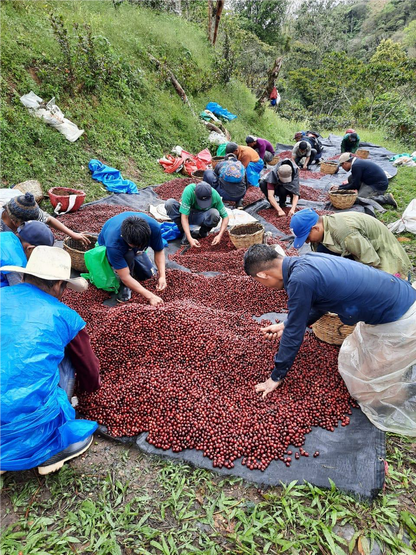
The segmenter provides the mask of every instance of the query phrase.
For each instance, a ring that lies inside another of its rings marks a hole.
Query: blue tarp
[[[205,109],[210,111],[215,115],[221,117],[230,121],[238,117],[227,110],[215,102],[211,102],[207,104]]]
[[[181,236],[182,234],[178,227],[175,223],[171,222],[163,222],[161,225],[161,230],[164,246],[166,248],[168,244],[168,241],[173,241]]]
[[[91,159],[88,166],[92,174],[92,178],[103,183],[107,190],[117,193],[130,193],[128,194],[138,193],[138,189],[135,183],[129,180],[123,178],[120,171],[114,168],[110,167],[95,159]]]

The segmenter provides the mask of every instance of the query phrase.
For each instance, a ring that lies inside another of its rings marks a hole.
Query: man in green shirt
[[[347,152],[354,153],[358,150],[360,143],[360,138],[356,132],[351,132],[353,133],[346,133],[343,138],[341,144],[341,153]]]
[[[325,216],[320,216],[314,211],[310,209],[304,209],[295,214],[291,220],[290,226],[296,237],[294,244],[294,248],[300,248],[304,242],[311,243],[312,250],[352,258],[357,261],[395,275],[399,274],[402,278],[407,278],[411,268],[411,261],[395,237],[383,223],[368,215],[351,211]]]
[[[183,190],[180,203],[176,200],[172,198],[166,201],[165,206],[167,214],[176,224],[180,230],[185,235],[185,239],[191,247],[201,247],[198,238],[206,237],[212,228],[216,227],[221,218],[222,220],[220,230],[217,236],[212,240],[212,246],[219,243],[228,225],[229,219],[226,209],[218,192],[207,183],[203,181],[197,184],[190,184]],[[190,225],[200,225],[199,231],[195,233],[190,231]]]

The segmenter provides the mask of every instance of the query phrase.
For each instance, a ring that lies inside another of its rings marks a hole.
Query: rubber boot
[[[199,238],[203,238],[207,237],[207,236],[211,229],[207,227],[202,225],[199,230]]]
[[[388,193],[384,195],[379,195],[370,197],[372,201],[373,200],[383,205],[384,204],[390,205],[397,209],[398,205],[393,196],[391,193]]]

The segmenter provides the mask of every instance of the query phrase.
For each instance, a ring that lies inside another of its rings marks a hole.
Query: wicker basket
[[[337,161],[322,161],[320,165],[320,172],[326,174],[334,174],[337,172],[338,168],[339,165]]]
[[[347,190],[341,190],[339,191],[329,192],[329,197],[332,204],[335,208],[340,209],[347,209],[352,207],[355,202],[358,195],[358,193]]]
[[[247,248],[254,244],[259,244],[263,243],[264,233],[264,228],[262,224],[258,222],[253,222],[253,223],[237,225],[231,228],[229,232],[229,236],[231,241],[237,249],[240,248]]]
[[[369,156],[369,151],[365,149],[358,149],[356,153],[356,156],[362,159],[367,159]]]
[[[316,322],[312,326],[313,331],[317,338],[327,343],[337,345],[341,345],[346,337],[354,331],[355,326],[349,326],[342,323],[337,314],[331,313],[327,313]]]
[[[204,170],[197,170],[193,172],[192,171],[191,177],[197,182],[199,182],[203,180]]]
[[[273,159],[269,162],[266,164],[270,166],[274,166],[281,160],[279,155],[274,155]]]
[[[36,202],[40,202],[44,196],[42,191],[41,184],[36,180],[27,180],[29,181],[22,182],[14,186],[14,188],[20,191],[24,194],[28,192],[33,194]]]
[[[86,233],[86,235],[91,242],[89,245],[85,245],[79,241],[74,239],[70,237],[66,237],[63,242],[63,246],[64,250],[68,252],[71,258],[71,268],[79,272],[88,272],[84,259],[84,253],[94,248],[98,237],[96,234],[90,234]]]
[[[216,165],[220,162],[221,162],[225,160],[225,157],[223,156],[216,156],[212,158],[212,166],[214,169]]]

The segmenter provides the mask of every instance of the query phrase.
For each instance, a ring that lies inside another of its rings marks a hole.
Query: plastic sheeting
[[[294,466],[287,467],[274,460],[264,472],[256,470],[251,471],[237,461],[233,469],[220,469],[212,467],[212,461],[196,450],[185,450],[179,453],[158,449],[146,442],[147,432],[136,437],[116,439],[121,442],[132,444],[143,452],[185,462],[200,468],[205,468],[220,474],[238,476],[250,482],[263,486],[273,486],[297,480],[301,483],[307,481],[320,487],[330,487],[329,479],[334,482],[338,488],[364,499],[373,499],[383,487],[385,474],[384,460],[385,456],[385,433],[374,426],[361,410],[353,409],[349,426],[336,428],[333,433],[321,428],[313,428],[311,433],[306,436],[305,449],[312,451],[319,449],[320,457],[315,459],[301,457]],[[105,203],[129,206],[135,210],[146,211],[150,204],[157,204],[157,187],[143,189],[140,196],[114,195],[89,204]],[[257,211],[269,206],[265,198],[244,209],[265,225],[266,230],[282,240],[291,239],[257,215]],[[167,257],[183,247],[177,240],[170,243],[166,250],[167,268],[190,271]],[[287,315],[268,314],[261,317],[270,319],[273,315],[284,321]],[[117,303],[113,299],[104,303],[110,307]],[[106,436],[106,428],[101,426],[98,430]],[[318,204],[305,201],[305,205]]]
[[[217,116],[221,117],[229,121],[230,121],[237,118],[237,115],[233,114],[226,109],[222,107],[222,106],[215,102],[211,102],[206,105],[205,110],[209,110],[210,111]]]
[[[97,425],[94,421],[75,420],[75,413],[68,400],[64,391],[58,387],[59,377],[58,365],[63,360],[65,347],[86,324],[77,313],[56,299],[34,286],[25,283],[14,286],[0,289],[2,310],[1,315],[2,332],[1,337],[2,366],[1,373],[1,470],[23,470],[32,468],[42,463],[71,444],[82,440],[95,431]],[[36,307],[36,311],[28,309],[28,305]]]
[[[416,304],[415,302],[402,318],[395,322],[373,326],[359,322],[351,335],[344,340],[339,356],[339,371],[352,397],[356,399],[362,410],[373,424],[382,430],[415,437],[416,433]]]
[[[413,199],[406,208],[402,215],[401,219],[388,225],[389,230],[394,233],[400,233],[406,231],[416,234],[416,199]]]
[[[131,194],[138,193],[138,189],[135,183],[129,180],[123,178],[120,171],[104,164],[98,160],[94,159],[91,159],[88,165],[89,168],[92,173],[92,178],[103,183],[107,190],[118,193],[127,193]]]

